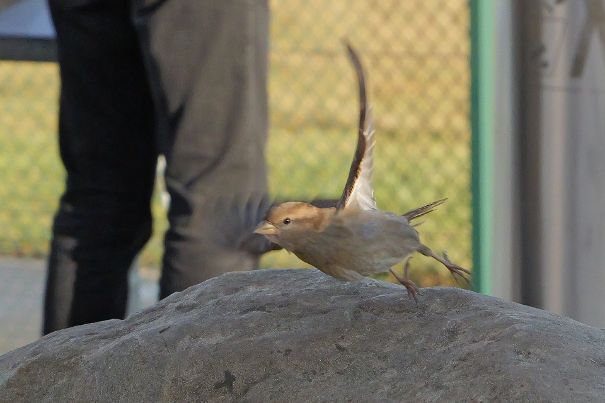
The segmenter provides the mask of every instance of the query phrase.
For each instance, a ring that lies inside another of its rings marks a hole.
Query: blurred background
[[[599,155],[605,151],[605,66],[605,17],[603,0],[541,0],[536,2],[477,0],[275,0],[271,2],[270,105],[271,126],[267,153],[272,198],[285,199],[338,198],[346,179],[355,144],[358,103],[355,78],[341,41],[345,37],[357,48],[366,67],[377,130],[375,193],[380,208],[398,213],[446,196],[449,202],[426,219],[420,229],[424,241],[436,251],[446,250],[452,261],[473,269],[475,290],[551,310],[605,328],[604,297],[605,220],[600,208],[605,204],[605,162]],[[41,298],[52,217],[63,187],[64,173],[58,156],[57,125],[59,79],[53,30],[44,0],[0,0],[0,243],[0,354],[39,337]],[[154,206],[154,236],[137,261],[132,277],[132,311],[153,302],[166,222],[160,163]],[[455,284],[445,270],[420,255],[413,260],[411,278],[422,286]],[[262,267],[304,267],[304,263],[282,251],[264,256]]]

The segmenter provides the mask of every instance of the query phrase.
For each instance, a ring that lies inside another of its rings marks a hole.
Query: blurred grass
[[[424,241],[436,251],[447,249],[452,260],[470,268],[471,262],[469,71],[468,9],[466,1],[411,0],[355,1],[290,0],[272,2],[270,97],[271,129],[267,151],[272,195],[278,199],[308,200],[316,197],[337,198],[344,184],[355,144],[357,101],[355,77],[344,53],[341,38],[347,38],[358,50],[368,71],[370,92],[377,128],[375,191],[379,207],[394,212],[402,212],[442,197],[450,197],[448,204],[429,216],[419,229]],[[58,86],[58,69],[54,63],[0,62],[0,171],[2,181],[0,188],[0,255],[44,256],[47,252],[52,216],[63,186],[63,170],[59,162],[56,137]],[[162,235],[167,225],[157,191],[153,203],[155,219],[154,236],[143,252],[140,261],[144,266],[158,266],[162,249]],[[424,257],[418,257],[413,263],[412,278],[424,285],[451,283],[446,271]],[[263,267],[300,267],[305,265],[287,252],[276,252],[263,257]]]

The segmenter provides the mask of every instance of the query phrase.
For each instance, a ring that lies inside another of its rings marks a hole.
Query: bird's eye
[[[291,223],[291,219],[290,218],[286,218],[283,220],[283,224],[287,225]]]

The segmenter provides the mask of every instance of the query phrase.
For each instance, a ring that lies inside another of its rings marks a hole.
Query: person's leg
[[[57,33],[62,86],[61,90],[59,135],[61,156],[67,172],[66,188],[55,217],[46,288],[43,330],[44,334],[69,326],[124,316],[127,296],[127,273],[133,259],[150,235],[151,229],[150,199],[153,186],[157,153],[153,139],[153,106],[127,2],[120,0],[51,0],[49,4]]]
[[[169,213],[170,225],[165,237],[165,252],[160,288],[161,298],[224,272],[255,268],[259,254],[269,244],[261,238],[248,239],[256,223],[260,221],[267,207],[267,185],[264,152],[267,130],[267,63],[269,10],[265,0],[203,0],[189,1],[135,0],[134,20],[138,30],[160,121],[160,143],[167,160],[166,182],[171,198]]]

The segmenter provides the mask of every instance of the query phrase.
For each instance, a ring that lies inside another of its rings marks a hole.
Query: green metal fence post
[[[475,290],[488,295],[491,291],[491,250],[492,246],[491,237],[492,226],[491,217],[492,198],[493,124],[493,85],[494,14],[494,0],[470,0],[471,26],[471,82],[472,178],[473,252],[473,285]]]

